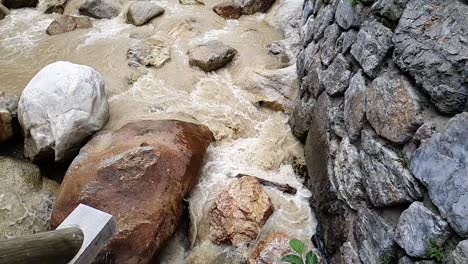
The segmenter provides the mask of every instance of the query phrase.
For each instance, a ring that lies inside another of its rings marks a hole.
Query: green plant
[[[438,263],[442,263],[445,261],[446,257],[445,250],[437,243],[434,241],[430,240],[426,242],[428,253],[428,254],[430,258]]]
[[[316,254],[312,251],[309,251],[305,256],[305,263],[304,260],[304,255],[306,246],[302,241],[295,239],[293,239],[289,241],[289,243],[290,247],[298,254],[292,254],[284,256],[281,260],[288,263],[295,264],[317,264],[318,262],[318,258]]]

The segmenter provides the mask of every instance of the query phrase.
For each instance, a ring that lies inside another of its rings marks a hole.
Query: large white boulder
[[[54,158],[56,162],[70,159],[74,156],[87,138],[95,132],[101,129],[107,121],[109,117],[108,103],[104,88],[105,84],[102,77],[97,71],[90,67],[63,61],[58,61],[43,68],[29,83],[24,90],[20,99],[18,110],[18,117],[25,136],[25,155],[32,160],[50,161]]]

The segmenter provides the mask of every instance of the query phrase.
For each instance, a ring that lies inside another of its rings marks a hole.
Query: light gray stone
[[[361,149],[360,153],[361,159],[361,166],[364,180],[364,184],[367,194],[374,206],[379,207],[410,203],[416,200],[420,200],[423,195],[423,191],[419,184],[407,168],[406,162],[402,155],[399,155],[381,142],[372,130],[368,129],[364,129],[361,134]]]
[[[468,18],[468,5],[454,0],[413,0],[408,3],[396,29],[393,39],[395,44],[394,59],[399,67],[410,74],[415,80],[430,96],[437,109],[444,113],[452,114],[462,112],[468,108]]]
[[[129,60],[129,65],[137,67],[143,65],[141,66],[146,66],[158,68],[162,67],[165,63],[169,61],[171,57],[171,49],[164,39],[156,37],[151,37],[141,41],[130,48],[127,52],[127,57]]]
[[[366,115],[369,122],[379,135],[395,143],[403,143],[411,139],[415,132],[422,123],[422,120],[420,116],[421,112],[418,95],[409,80],[397,70],[387,70],[385,73],[374,79],[366,93],[366,99],[368,103],[366,109]]]
[[[319,11],[312,25],[312,31],[313,39],[317,41],[317,40],[321,39],[324,35],[324,32],[327,27],[333,23],[334,17],[334,10],[332,6],[333,5],[328,5]]]
[[[340,25],[343,29],[347,30],[353,25],[354,19],[354,10],[351,1],[347,0],[339,0],[335,14],[335,19],[339,26]]]
[[[363,205],[365,205],[367,198],[362,181],[362,175],[360,165],[360,158],[358,149],[350,143],[350,139],[345,137],[341,142],[334,161],[334,172],[333,176],[334,185],[340,198],[346,202],[352,209],[356,209]]]
[[[154,18],[158,16],[163,14],[165,10],[154,2],[150,1],[136,1],[130,3],[127,14],[127,23],[130,23],[136,26],[140,26],[145,24]]]
[[[454,264],[464,264],[468,263],[468,240],[463,240],[465,241],[462,241],[457,245],[455,249],[452,253],[452,257],[454,262]]]
[[[301,37],[303,46],[306,47],[313,41],[314,31],[313,32],[315,20],[313,16],[311,16],[311,18],[310,16],[303,27],[302,26],[301,33]]]
[[[340,42],[341,49],[342,50],[338,51],[344,54],[348,52],[355,41],[357,36],[357,31],[352,29],[352,30],[347,31],[342,33],[342,34],[338,40],[338,42]]]
[[[375,13],[382,17],[383,17],[391,21],[398,21],[400,18],[406,5],[409,1],[410,0],[377,0],[372,6],[371,10]]]
[[[446,218],[454,230],[460,235],[464,237],[468,237],[468,183],[467,179],[468,173],[468,113],[465,112],[454,117],[449,121],[445,129],[434,135],[414,153],[411,163],[411,168],[413,173],[427,188],[432,201],[440,211],[442,216]]]
[[[333,132],[338,136],[342,138],[346,136],[346,129],[344,123],[344,98],[342,97],[334,97],[330,99],[331,104],[329,108],[328,109],[328,118],[330,122],[330,127]]]
[[[392,39],[393,32],[378,21],[370,21],[363,24],[356,37],[356,41],[351,48],[351,53],[355,59],[359,62],[365,73],[371,77],[376,77],[377,73],[387,54],[393,46]]]
[[[353,233],[358,246],[358,252],[361,262],[367,264],[381,263],[386,258],[392,257],[395,255],[396,247],[393,238],[395,227],[371,210],[366,208],[363,208],[358,211],[358,215],[354,222]]]
[[[362,128],[365,121],[366,101],[366,93],[367,89],[366,82],[365,78],[361,70],[351,78],[349,86],[345,93],[344,112],[344,120],[347,132],[349,137],[352,141],[357,141],[360,137]]]
[[[395,242],[401,247],[402,247],[409,256],[421,258],[429,257],[427,245],[431,241],[441,246],[450,237],[451,233],[451,229],[446,221],[440,216],[434,213],[420,202],[415,202],[410,205],[410,207],[401,213],[395,235]]]
[[[254,14],[258,12],[266,13],[268,11],[275,1],[276,0],[239,0],[241,1],[242,11],[243,14],[250,15]]]
[[[320,43],[320,47],[321,59],[324,65],[328,66],[334,59],[341,49],[340,45],[339,47],[339,42],[337,41],[341,34],[341,31],[339,27],[336,23],[333,23],[333,24],[327,27],[324,32],[324,37]]]
[[[224,66],[230,62],[238,52],[235,49],[217,40],[213,40],[196,46],[190,49],[188,53],[190,65],[195,66],[201,69],[206,72],[213,71],[218,69]]]
[[[341,54],[339,54],[332,63],[326,70],[322,71],[322,75],[319,75],[319,79],[322,84],[329,95],[334,96],[338,95],[343,94],[348,87],[351,76],[350,66],[348,62],[345,57]]]
[[[38,72],[25,88],[20,99],[18,109],[18,117],[25,136],[25,155],[32,160],[63,161],[73,157],[85,142],[88,137],[102,128],[109,118],[109,112],[107,99],[104,88],[104,81],[101,75],[91,67],[60,61],[48,65]]]
[[[118,2],[113,0],[86,0],[79,8],[80,14],[88,16],[99,19],[110,19],[118,16],[121,8]]]
[[[338,253],[336,254],[335,255],[331,261],[331,263],[336,264],[362,264],[355,248],[350,242],[345,242],[340,248]]]

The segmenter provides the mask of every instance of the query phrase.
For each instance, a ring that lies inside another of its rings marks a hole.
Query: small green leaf
[[[307,253],[306,258],[306,264],[317,264],[318,262],[318,258],[316,254],[313,252],[311,251]]]
[[[305,245],[302,241],[295,239],[291,239],[289,243],[292,249],[295,250],[298,254],[302,256],[303,252],[304,254]]]
[[[284,262],[287,262],[293,264],[303,264],[303,262],[301,258],[299,256],[295,255],[288,255],[284,256],[281,260]]]

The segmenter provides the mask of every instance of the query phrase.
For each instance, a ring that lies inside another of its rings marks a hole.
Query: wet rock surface
[[[145,39],[134,45],[127,51],[127,57],[129,61],[128,65],[137,67],[140,66],[145,66],[159,68],[169,61],[171,57],[171,48],[164,39],[155,37],[152,37]]]
[[[319,78],[325,89],[329,95],[334,96],[341,94],[348,88],[349,83],[352,73],[351,73],[349,64],[344,57],[340,54],[334,59],[332,63],[327,69],[323,71]]]
[[[251,15],[260,12],[264,13],[268,11],[275,1],[276,0],[239,0],[242,7],[242,13],[247,15]]]
[[[360,138],[361,131],[365,121],[366,103],[366,93],[367,89],[366,80],[361,70],[353,76],[350,81],[349,88],[345,91],[344,112],[344,120],[345,124],[349,137],[353,142]]]
[[[66,16],[62,16],[55,19],[51,23],[46,30],[46,33],[50,35],[55,35],[64,33],[72,31],[76,29],[82,29],[91,28],[92,24],[91,20],[87,17],[80,17],[72,16],[64,15]]]
[[[32,160],[53,161],[64,161],[73,158],[88,137],[102,128],[109,118],[108,102],[104,89],[104,81],[99,73],[90,67],[63,61],[59,61],[44,67],[29,83],[24,90],[19,102],[18,111],[18,118],[25,136],[25,155]]]
[[[238,3],[232,2],[224,2],[222,3],[217,5],[213,7],[213,11],[220,16],[225,18],[228,19],[238,19],[242,14],[242,8]]]
[[[218,196],[210,211],[210,239],[217,244],[226,243],[238,246],[255,240],[260,230],[268,218],[273,212],[274,208],[269,198],[256,178],[249,176],[245,176],[234,182]]]
[[[127,23],[130,23],[136,26],[140,26],[146,24],[152,19],[163,14],[165,10],[154,2],[148,1],[138,1],[130,3],[127,14]]]
[[[228,64],[234,57],[238,53],[235,49],[219,41],[210,41],[203,44],[198,45],[189,50],[188,54],[189,60],[190,65],[195,66],[201,69],[206,72],[213,71],[218,69]]]
[[[281,264],[281,258],[286,255],[293,253],[289,245],[289,241],[292,239],[289,235],[282,233],[278,232],[274,232],[269,234],[263,239],[259,242],[255,249],[250,255],[248,261],[249,264]]]
[[[161,121],[140,121],[128,124],[115,132],[102,132],[86,145],[72,163],[64,179],[52,216],[52,226],[56,227],[80,202],[114,215],[118,230],[97,259],[110,259],[116,263],[148,263],[156,252],[173,234],[183,209],[183,200],[197,182],[206,149],[214,137],[207,127],[180,121],[163,120]]]
[[[110,19],[118,16],[120,12],[121,8],[118,2],[111,0],[86,0],[79,8],[79,14],[89,16],[98,19]]]

